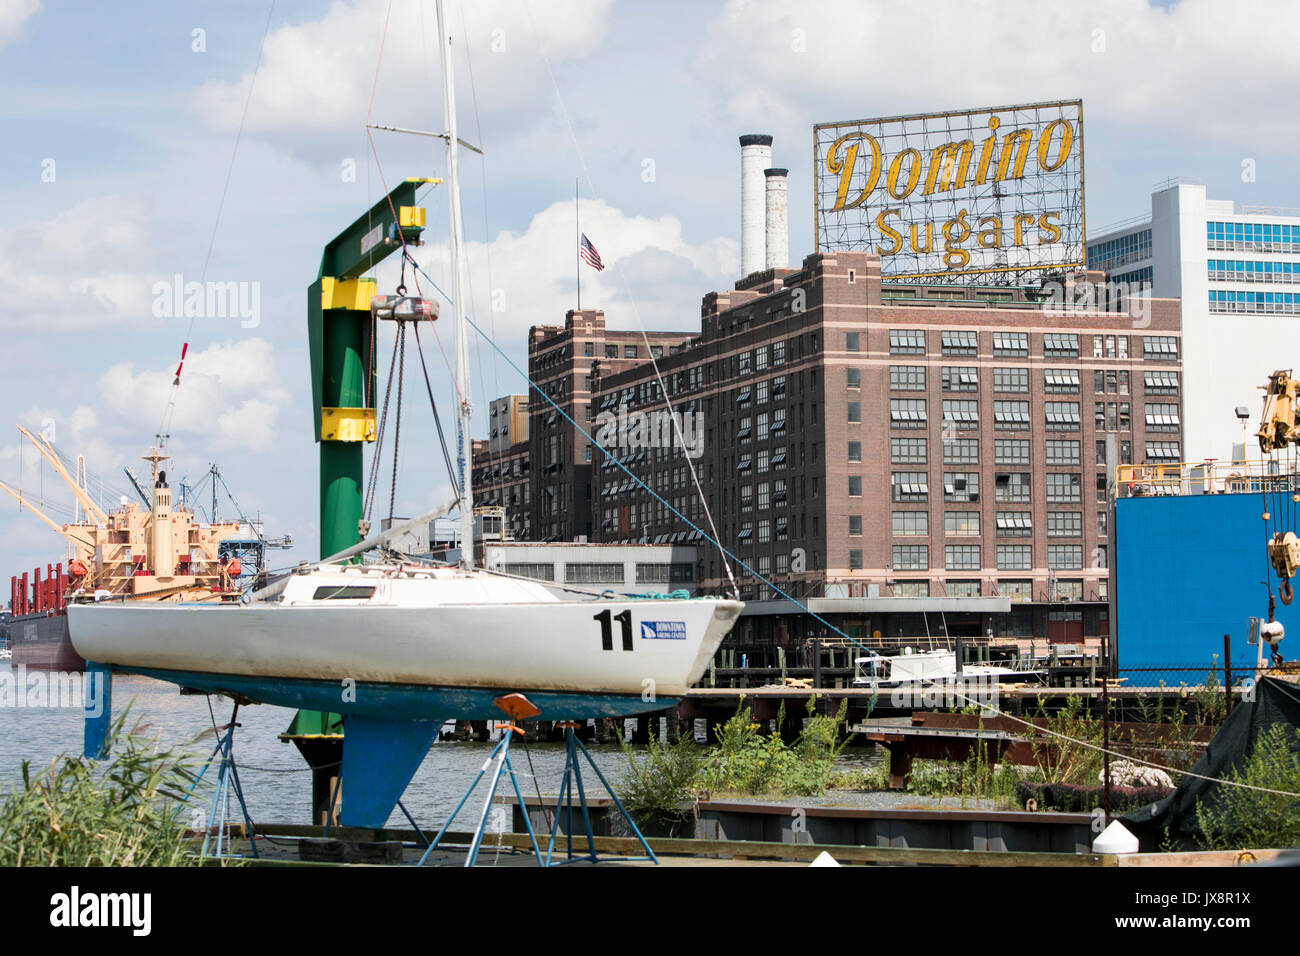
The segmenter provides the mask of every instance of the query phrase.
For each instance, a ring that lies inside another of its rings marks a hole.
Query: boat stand
[[[240,725],[236,722],[239,706],[236,702],[229,723],[223,727],[217,744],[204,767],[195,779],[186,796],[186,803],[195,790],[215,758],[220,754],[221,758],[218,771],[216,787],[207,817],[204,839],[201,850],[201,857],[207,857],[212,840],[212,827],[215,820],[216,829],[215,852],[211,855],[219,859],[226,855],[225,834],[229,805],[229,799],[232,788],[239,805],[248,834],[253,858],[259,857],[253,824],[247,808],[233,755],[234,730]]]
[[[629,862],[659,862],[635,823],[575,733],[578,726],[576,721],[563,721],[556,725],[566,729],[566,762],[549,839],[544,866],[558,866],[577,861],[600,862],[617,860]],[[645,850],[645,857],[599,857],[596,850],[592,824],[583,783],[579,752],[586,761],[606,791],[629,828]],[[587,852],[575,855],[573,844],[574,823],[573,790],[577,790],[583,827],[587,838]],[[562,860],[552,860],[560,824],[561,810],[565,811],[566,857]]]
[[[481,780],[495,762],[487,797],[483,805],[464,866],[471,867],[476,863],[489,813],[503,772],[508,774],[520,807],[526,809],[509,755],[510,745],[515,733],[524,735],[523,729],[512,723],[505,725],[502,739],[482,766],[471,785],[459,802],[448,819],[429,844],[418,864],[422,866],[430,855],[437,847],[464,805],[470,799]],[[540,865],[545,865],[531,824],[525,811],[524,818],[534,853]]]

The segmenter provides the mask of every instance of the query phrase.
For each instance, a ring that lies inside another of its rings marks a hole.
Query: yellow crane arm
[[[1258,436],[1261,449],[1266,454],[1285,447],[1290,444],[1300,444],[1300,380],[1293,378],[1288,370],[1277,370],[1270,376],[1268,385],[1264,387],[1264,404]]]
[[[59,460],[51,447],[43,439],[39,439],[19,424],[18,429],[37,449],[69,486],[87,513],[98,524],[108,524],[108,517],[93,501],[68,473]]]

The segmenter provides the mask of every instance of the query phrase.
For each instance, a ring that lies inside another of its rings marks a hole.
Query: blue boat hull
[[[417,685],[278,678],[138,668],[117,668],[201,691],[243,697],[255,702],[291,708],[322,711],[379,719],[438,720],[457,719],[462,720],[507,719],[505,715],[492,701],[515,690],[509,687],[493,688],[436,687]],[[542,711],[536,719],[549,721],[629,716],[663,710],[679,703],[679,697],[655,697],[648,700],[638,695],[607,695],[529,690],[525,696]]]

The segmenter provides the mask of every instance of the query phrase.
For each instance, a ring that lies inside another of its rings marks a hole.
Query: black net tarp
[[[1239,702],[1190,772],[1206,777],[1220,779],[1235,771],[1240,772],[1252,754],[1260,734],[1278,723],[1292,731],[1289,738],[1296,740],[1295,730],[1300,730],[1300,686],[1273,678],[1264,677],[1254,685],[1253,699]],[[1182,848],[1197,848],[1202,837],[1196,811],[1198,800],[1212,806],[1223,785],[1210,780],[1187,776],[1174,791],[1161,800],[1120,817],[1122,823],[1140,839],[1142,851],[1155,851],[1171,839]]]

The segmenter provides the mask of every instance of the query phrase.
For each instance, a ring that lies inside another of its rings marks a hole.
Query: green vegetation
[[[620,797],[632,812],[665,820],[680,820],[690,815],[689,805],[703,791],[745,795],[800,796],[816,795],[851,782],[836,771],[834,763],[848,741],[840,735],[848,707],[845,699],[836,715],[817,715],[815,698],[808,701],[808,718],[794,743],[786,745],[778,735],[761,735],[761,725],[753,720],[752,709],[741,704],[731,718],[716,727],[718,745],[701,749],[689,737],[668,746],[653,740],[642,752],[623,745],[630,766],[619,781]],[[778,715],[778,727],[785,722],[784,706]]]
[[[1272,793],[1219,784],[1210,799],[1197,801],[1196,819],[1202,833],[1201,844],[1205,849],[1232,850],[1251,848],[1283,848],[1300,846],[1300,798],[1293,795],[1300,792],[1300,733],[1276,723],[1260,733],[1250,756],[1241,768],[1225,774],[1225,780],[1283,793]]]
[[[198,857],[190,854],[182,814],[184,795],[195,779],[189,758],[170,750],[161,750],[142,736],[140,727],[124,733],[125,713],[116,720],[111,731],[111,757],[100,762],[67,756],[56,759],[40,776],[32,777],[28,762],[23,762],[22,783],[0,802],[0,866],[170,866],[199,864]]]

